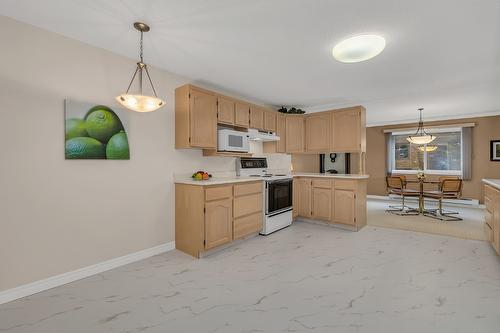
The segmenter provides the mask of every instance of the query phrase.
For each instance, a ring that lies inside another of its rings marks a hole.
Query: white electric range
[[[264,180],[263,185],[263,203],[264,207],[263,226],[261,234],[266,235],[291,225],[292,217],[293,180],[291,175],[283,174],[273,174],[268,172],[267,158],[254,158],[250,157],[246,158],[241,157],[236,160],[236,175],[243,177],[256,177]]]

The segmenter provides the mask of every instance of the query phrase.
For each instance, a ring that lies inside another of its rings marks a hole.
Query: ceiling
[[[481,115],[500,114],[500,0],[429,0],[411,1],[389,0],[182,0],[117,0],[1,0],[0,14],[41,27],[132,58],[137,58],[138,34],[131,26],[134,21],[141,20],[151,25],[152,31],[145,35],[145,61],[198,82],[267,104],[299,106],[311,111],[362,104],[367,108],[368,123],[373,125],[417,120],[417,107],[425,107],[424,119],[439,119]],[[386,49],[378,57],[362,63],[348,64],[335,61],[330,54],[332,46],[343,38],[361,33],[373,33],[385,36],[387,43]]]

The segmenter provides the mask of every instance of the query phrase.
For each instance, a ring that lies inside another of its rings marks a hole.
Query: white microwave
[[[248,133],[246,132],[237,131],[229,129],[218,129],[218,151],[239,152],[249,152],[249,140]]]

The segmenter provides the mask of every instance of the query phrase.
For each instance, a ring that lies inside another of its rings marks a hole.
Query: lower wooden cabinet
[[[263,190],[262,181],[254,182],[210,186],[183,184],[176,184],[175,193],[175,230],[176,248],[198,258],[203,252],[231,242],[232,241],[249,235],[258,233],[262,228],[263,216]]]
[[[495,251],[500,255],[500,190],[489,185],[484,185],[484,192],[485,214],[485,223],[484,228],[487,239],[491,244]]]
[[[229,242],[233,239],[232,199],[226,199],[210,202],[205,202],[205,250],[210,249]]]
[[[366,179],[336,179],[305,177],[299,177],[295,179],[297,189],[294,189],[294,218],[299,217],[337,224],[347,225],[358,231],[366,224]]]

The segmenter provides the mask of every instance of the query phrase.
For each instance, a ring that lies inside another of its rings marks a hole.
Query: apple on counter
[[[207,180],[212,177],[212,175],[204,171],[198,171],[192,175],[192,178],[195,180]]]

